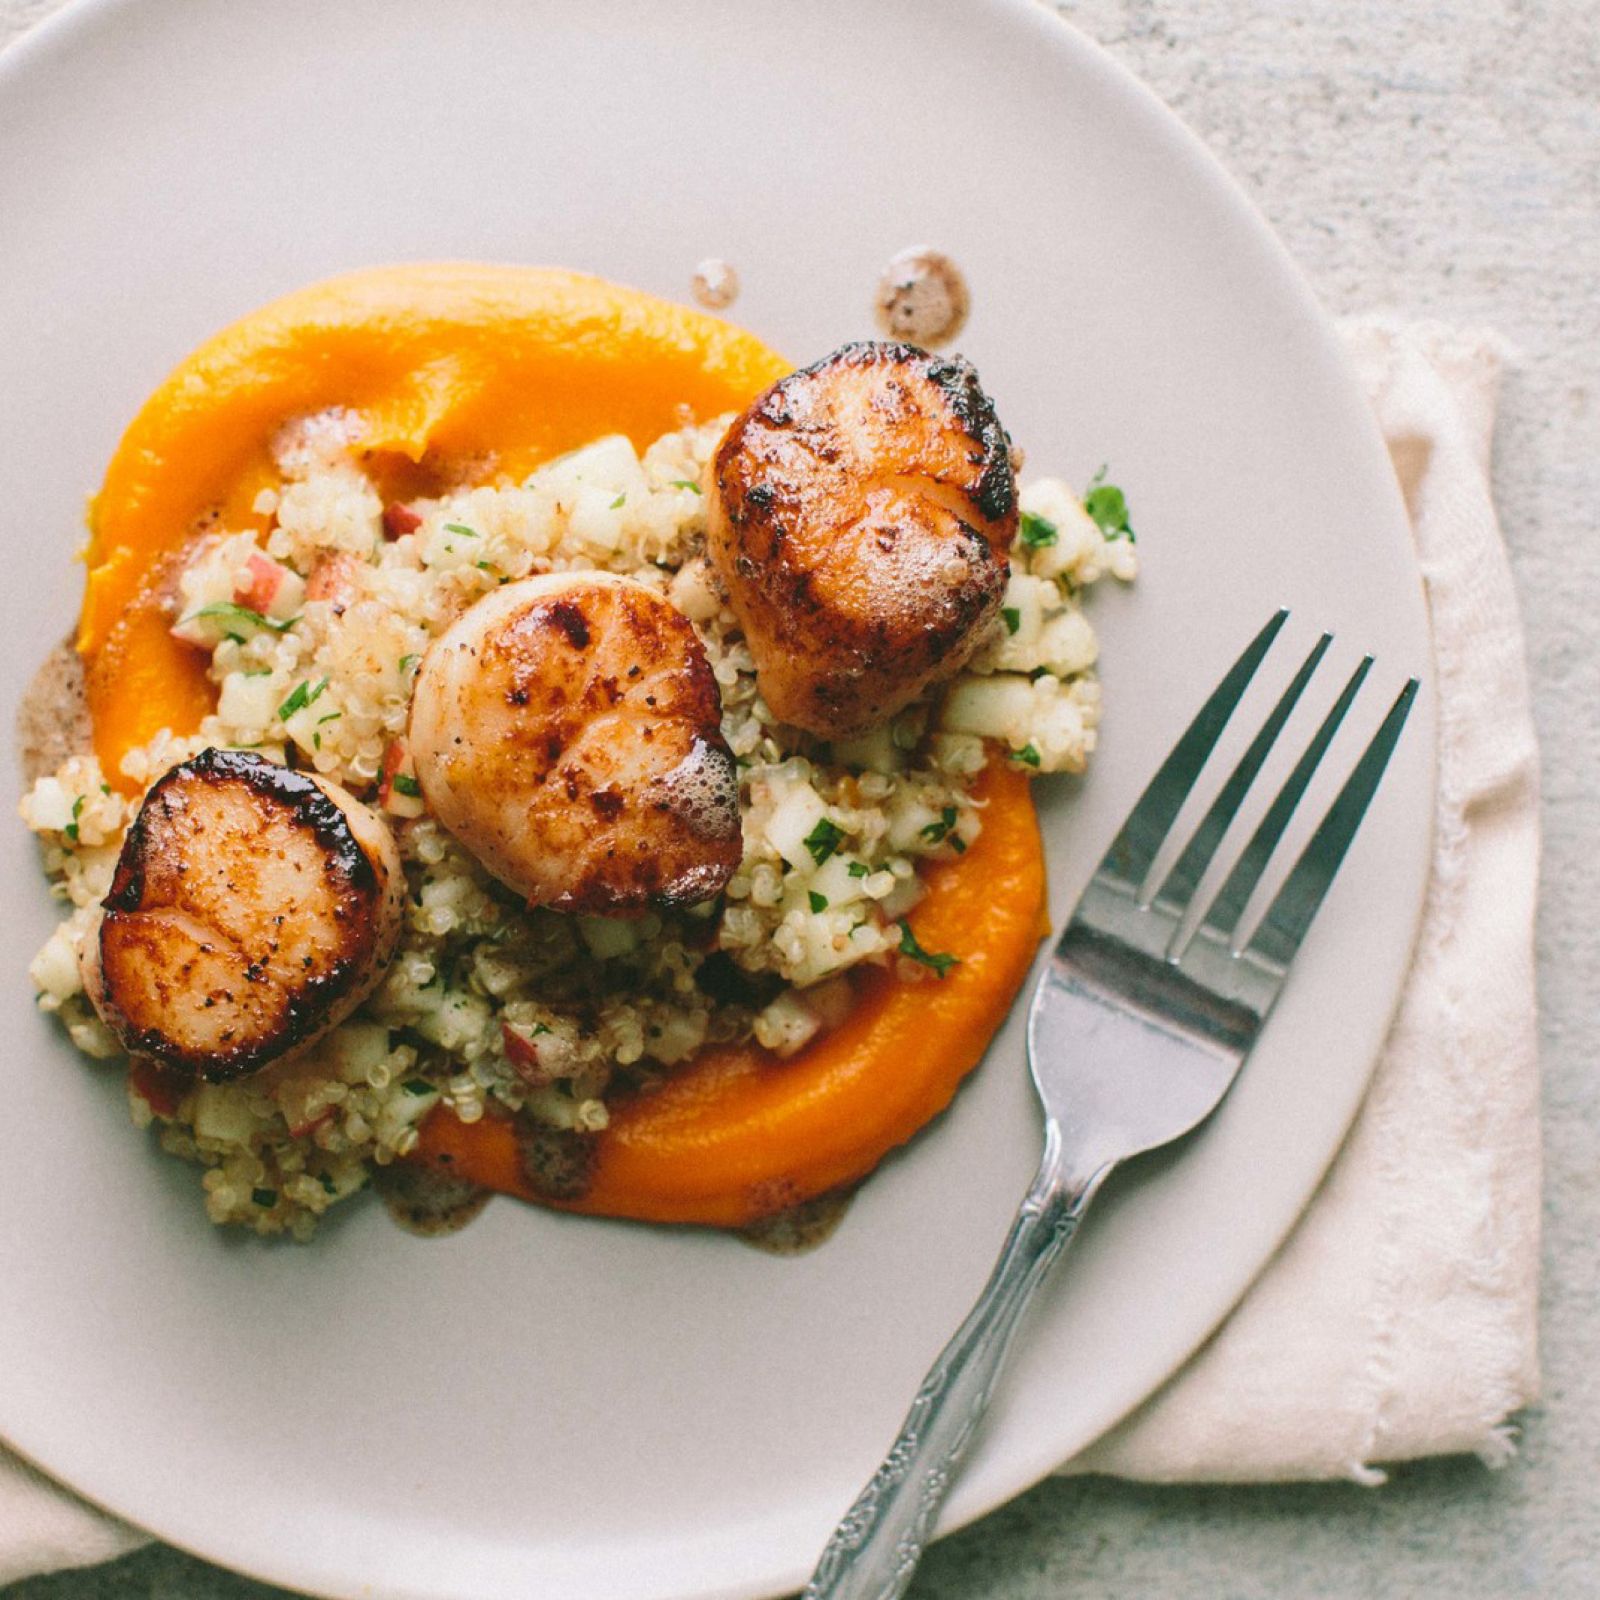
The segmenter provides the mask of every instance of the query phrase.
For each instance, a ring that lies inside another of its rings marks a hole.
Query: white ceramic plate
[[[954,254],[974,288],[969,352],[1031,464],[1082,481],[1105,459],[1129,491],[1147,569],[1136,591],[1096,598],[1110,716],[1090,781],[1045,786],[1055,906],[1068,906],[1109,833],[1208,685],[1277,604],[1296,608],[1278,669],[1324,625],[1340,634],[1324,691],[1361,648],[1378,654],[1373,690],[1338,748],[1348,755],[1429,648],[1418,579],[1382,447],[1318,309],[1258,217],[1180,125],[1096,48],[1023,0],[734,1],[284,0],[268,5],[90,0],[46,25],[0,62],[0,363],[5,684],[13,696],[77,609],[82,503],[141,398],[189,347],[239,312],[327,273],[390,259],[479,258],[572,265],[680,298],[699,257],[731,258],[746,285],[734,315],[797,358],[868,333],[877,271],[901,247],[929,240]],[[463,1235],[425,1244],[364,1204],[303,1250],[216,1234],[203,1220],[195,1177],[129,1129],[118,1074],[83,1064],[32,1007],[21,970],[53,920],[30,840],[0,828],[7,1054],[0,1170],[0,1434],[82,1493],[182,1546],[280,1583],[335,1595],[633,1600],[760,1595],[791,1589],[892,1432],[921,1372],[982,1282],[1038,1142],[1015,1018],[949,1116],[878,1174],[827,1247],[800,1260],[771,1259],[719,1235],[557,1217],[503,1202]],[[1432,694],[1428,695],[1245,1080],[1203,1136],[1110,1192],[1038,1315],[946,1520],[952,1526],[1014,1495],[1150,1394],[1220,1320],[1296,1217],[1352,1117],[1395,998],[1422,896],[1431,798]]]

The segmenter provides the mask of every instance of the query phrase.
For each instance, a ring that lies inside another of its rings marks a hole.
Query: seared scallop
[[[477,603],[431,646],[418,673],[410,719],[410,747],[422,793],[432,813],[495,875],[534,905],[613,916],[703,901],[721,892],[742,853],[736,768],[720,730],[720,695],[703,647],[690,622],[666,600],[634,581],[603,573],[561,573],[506,584]]]
[[[126,837],[99,924],[85,943],[82,960],[85,988],[103,1020],[130,1053],[149,1057],[192,1077],[218,1082],[236,1079],[313,1042],[360,1003],[378,981],[400,934],[404,884],[399,855],[387,824],[338,786],[245,752],[210,749],[170,770],[152,787]]]
[[[827,738],[853,735],[884,721],[934,682],[958,672],[997,620],[1008,577],[1008,550],[1017,528],[1017,510],[1008,439],[970,363],[901,344],[857,342],[777,382],[730,426],[709,468],[708,552],[749,642],[763,698],[777,718]]]

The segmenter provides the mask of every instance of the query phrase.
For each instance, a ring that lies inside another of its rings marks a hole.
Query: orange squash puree
[[[945,978],[906,983],[876,968],[863,981],[854,1007],[839,1027],[785,1061],[752,1045],[712,1048],[657,1090],[614,1107],[609,1127],[596,1139],[592,1180],[580,1199],[544,1199],[524,1177],[514,1124],[497,1115],[467,1125],[441,1106],[424,1122],[416,1158],[500,1191],[570,1210],[653,1221],[740,1226],[864,1176],[945,1107],[1003,1020],[1027,972],[1046,923],[1044,857],[1027,778],[993,761],[978,784],[985,803],[982,833],[963,857],[930,868],[927,894],[908,920],[922,948],[959,956]]]
[[[186,359],[149,399],[121,442],[93,508],[88,581],[80,629],[97,750],[108,778],[119,783],[121,757],[163,728],[191,733],[214,704],[202,654],[171,639],[166,605],[176,565],[202,519],[217,512],[227,529],[263,526],[251,504],[273,477],[269,441],[285,420],[337,404],[360,414],[376,478],[400,497],[423,490],[431,459],[492,454],[499,469],[515,475],[605,433],[624,432],[641,448],[676,425],[681,404],[703,417],[743,406],[789,366],[752,336],[701,313],[570,272],[512,267],[433,265],[372,269],[298,291],[233,324]],[[945,1107],[1007,1013],[1043,930],[1045,881],[1041,846],[1026,777],[996,762],[980,781],[984,829],[964,857],[931,868],[928,893],[910,920],[922,947],[960,957],[946,978],[906,983],[875,969],[860,980],[856,1005],[840,1027],[785,1062],[752,1047],[711,1049],[659,1090],[619,1107],[598,1142],[592,1184],[569,1209],[655,1220],[738,1226],[861,1177]],[[469,1126],[439,1111],[425,1124],[418,1156],[494,1188],[536,1200],[522,1173],[511,1123],[494,1117]]]
[[[260,489],[274,481],[268,445],[278,426],[297,415],[337,405],[359,413],[367,426],[363,446],[398,463],[492,453],[500,469],[515,475],[605,433],[625,432],[640,449],[677,424],[677,407],[687,403],[701,418],[741,407],[790,367],[754,337],[711,316],[583,275],[557,270],[461,264],[374,268],[294,292],[233,324],[186,358],[151,396],[123,437],[92,508],[88,579],[79,632],[98,753],[109,780],[120,784],[120,758],[164,728],[190,733],[214,703],[201,654],[167,637],[163,608],[164,560],[188,544],[200,519],[218,510],[230,530],[263,526],[250,507]]]

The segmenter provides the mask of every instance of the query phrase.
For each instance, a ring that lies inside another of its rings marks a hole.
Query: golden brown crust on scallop
[[[398,938],[403,882],[397,853],[386,824],[337,787],[246,752],[210,749],[172,769],[152,787],[128,832],[85,964],[86,987],[100,1015],[130,1053],[151,1057],[192,1077],[220,1082],[238,1078],[309,1044],[352,1010],[377,982]]]
[[[777,717],[826,738],[853,734],[880,723],[932,683],[957,672],[998,617],[1018,515],[1008,439],[969,362],[898,344],[851,344],[768,388],[729,428],[710,463],[708,550],[750,644],[763,696]]]
[[[742,855],[736,768],[720,730],[720,694],[692,624],[665,600],[638,583],[599,572],[546,575],[509,585],[480,601],[431,647],[420,670],[411,715],[410,743],[419,781],[430,809],[493,873],[533,903],[567,911],[617,915],[707,900],[722,890]]]

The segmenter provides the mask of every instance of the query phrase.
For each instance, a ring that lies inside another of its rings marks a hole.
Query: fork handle
[[[889,1452],[831,1536],[804,1591],[803,1600],[896,1600],[908,1587],[959,1466],[985,1412],[1022,1316],[1052,1263],[1066,1247],[1111,1163],[1082,1178],[1069,1178],[1063,1171],[1060,1143],[1052,1127],[1042,1163],[1016,1215],[992,1273],[980,1297],[928,1373]]]

